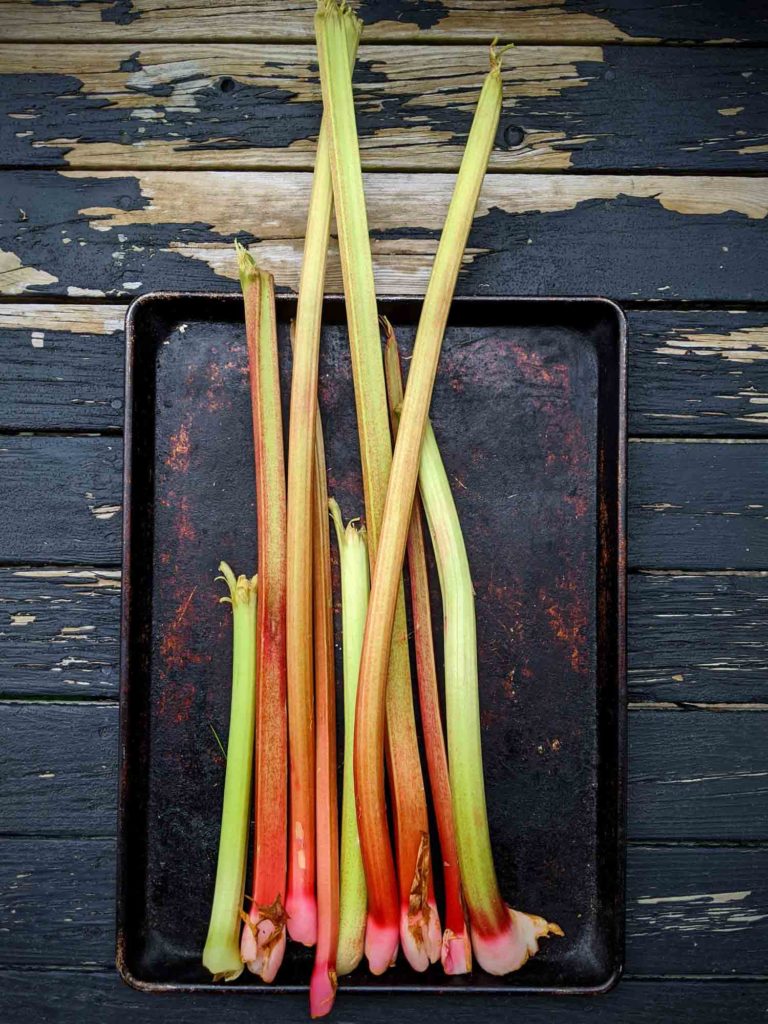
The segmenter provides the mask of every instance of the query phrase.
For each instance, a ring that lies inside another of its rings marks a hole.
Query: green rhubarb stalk
[[[313,1018],[327,1015],[333,1007],[337,985],[337,951],[339,935],[339,868],[336,729],[336,701],[333,608],[326,471],[322,427],[318,411],[316,417],[314,481],[312,511],[313,546],[314,664],[316,728],[316,817],[317,943],[315,960],[310,982],[310,1011]]]
[[[498,123],[501,106],[501,68],[499,55],[492,46],[490,71],[483,86],[439,244],[419,323],[388,484],[377,550],[373,563],[372,584],[360,671],[358,698],[358,724],[365,709],[377,706],[387,689],[387,676],[393,624],[401,585],[401,573],[418,473],[419,455],[444,331],[460,265]],[[361,827],[364,853],[366,833]],[[358,798],[368,795],[358,791]]]
[[[291,833],[287,903],[289,935],[295,940],[311,946],[315,940],[317,924],[315,893],[314,823],[308,811],[313,799],[314,771],[311,754],[294,736],[300,727],[311,736],[312,696],[312,650],[308,640],[312,631],[312,549],[311,506],[313,429],[317,408],[318,364],[325,274],[333,199],[327,122],[324,118],[319,135],[309,207],[294,334],[288,454],[287,517],[287,684],[291,717],[292,748],[299,758],[292,773],[291,803],[298,811],[293,823],[302,825],[302,843],[296,839],[295,827]],[[348,39],[349,65],[353,65],[357,37]]]
[[[256,657],[255,638],[257,603],[257,577],[235,576],[228,564],[221,561],[219,570],[229,589],[229,596],[219,599],[231,604],[233,620],[232,693],[220,837],[215,885],[208,933],[203,954],[203,965],[213,974],[214,980],[234,980],[242,973],[243,965],[240,954],[240,929],[244,895],[250,806],[256,691]]]
[[[255,459],[259,602],[256,636],[258,676],[255,735],[255,837],[253,859],[252,901],[241,939],[241,957],[251,971],[267,982],[273,981],[284,956],[286,916],[287,775],[285,566],[286,520],[285,474],[273,276],[257,268],[243,246],[236,246],[244,303],[250,377]]]
[[[368,893],[368,915],[365,946],[371,972],[379,975],[395,960],[399,938],[411,966],[423,971],[439,954],[439,924],[435,907],[429,904],[431,879],[426,802],[417,742],[411,688],[403,586],[400,578],[385,643],[389,674],[378,686],[359,689],[356,710],[354,768],[359,831]],[[370,557],[375,563],[391,459],[391,446],[373,274],[352,91],[347,56],[349,36],[359,37],[361,24],[346,5],[333,0],[319,0],[315,23],[325,115],[331,130],[331,166],[356,402]],[[388,828],[383,761],[385,722],[399,872],[396,879]]]
[[[336,531],[340,559],[342,610],[343,681],[344,703],[344,759],[342,801],[340,922],[337,958],[337,973],[345,976],[357,967],[363,957],[367,908],[367,893],[356,816],[353,761],[355,713],[359,664],[369,592],[369,572],[366,531],[351,520],[344,529],[340,508],[333,498],[328,504]]]
[[[441,950],[441,960],[446,974],[456,975],[470,972],[472,967],[471,945],[463,901],[448,765],[440,706],[433,636],[429,582],[420,500],[417,492],[414,501],[407,543],[407,550],[411,596],[411,607],[422,729],[434,809],[442,856],[445,899],[445,926]],[[382,318],[385,340],[385,369],[393,435],[397,435],[399,412],[404,397],[400,361],[394,329],[386,318]]]
[[[493,975],[502,975],[518,969],[538,948],[538,937],[563,934],[557,925],[507,907],[500,893],[494,865],[487,818],[482,762],[474,591],[460,523],[431,423],[427,422],[420,458],[419,485],[435,553],[443,598],[445,680],[450,781],[463,889],[469,913],[473,948],[480,966]]]

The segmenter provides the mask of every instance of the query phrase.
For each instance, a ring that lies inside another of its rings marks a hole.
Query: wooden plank
[[[116,780],[118,708],[115,704],[33,703],[0,703],[0,748],[3,752],[3,770],[0,776],[0,829],[4,835],[38,836],[113,836],[115,831],[117,784]]]
[[[768,260],[768,177],[490,174],[485,179],[458,289],[460,293],[481,295],[606,294],[619,299],[751,300],[764,297],[764,266]],[[311,175],[298,172],[64,172],[26,171],[0,174],[2,294],[129,295],[156,289],[202,290],[237,287],[233,241],[238,235],[283,288],[295,288],[302,252]],[[451,174],[369,174],[366,183],[375,272],[379,294],[422,294],[455,180]],[[342,289],[336,251],[329,260],[328,291]],[[608,239],[612,258],[605,258]]]
[[[122,441],[118,438],[91,436],[19,436],[0,437],[0,521],[3,525],[0,541],[0,561],[21,562],[83,562],[99,565],[119,562],[121,538],[121,505]]]
[[[635,710],[630,713],[629,837],[647,842],[664,839],[768,840],[768,746],[765,741],[768,718],[763,711],[734,712]],[[0,827],[6,836],[110,836],[114,834],[118,707],[108,704],[0,703],[0,736],[5,762],[0,784]]]
[[[38,839],[0,839],[0,913],[4,922],[0,929],[0,964],[44,968],[54,966],[79,967],[96,965],[110,967],[114,961],[115,936],[115,844],[113,840],[49,840]],[[45,930],[46,942],[40,942],[41,923]]]
[[[532,996],[452,993],[449,997],[408,992],[368,995],[341,988],[337,1001],[339,1019],[360,1024],[389,1024],[394,1014],[401,1024],[415,1024],[446,1012],[446,998],[450,999],[451,1024],[474,1024],[481,1004],[483,1020],[491,1024],[501,1024],[515,1014],[529,1024],[657,1024],[661,1016],[683,1024],[721,1024],[726,1020],[759,1020],[766,1007],[766,985],[761,981],[671,980],[653,981],[627,980],[608,994],[594,999]],[[50,971],[13,969],[0,971],[0,1008],[8,1021],[31,1019],[44,1006],[49,1019],[57,1024],[99,1024],[128,1021],[132,1024],[212,1024],[212,1007],[219,1004],[207,994],[168,993],[154,999],[123,984],[115,971]],[[256,1012],[261,1019],[301,1021],[308,1013],[306,993],[278,993],[262,988],[250,998],[227,998],[226,1011],[227,1024],[251,1024]]]
[[[650,436],[766,436],[768,426],[768,313],[731,310],[643,310],[629,311],[629,433]],[[123,421],[123,322],[126,306],[9,303],[0,305],[0,428],[6,430],[121,430]]]
[[[765,509],[768,505],[768,477],[764,471],[768,441],[638,441],[630,444],[629,527],[629,563],[631,568],[700,570],[705,569],[766,569]],[[0,537],[0,563],[111,566],[119,563],[122,490],[120,438],[97,436],[6,436],[0,440],[0,475],[9,485],[0,489],[0,521],[8,525]]]
[[[100,430],[121,428],[123,418],[124,306],[32,305],[0,305],[0,425],[7,430]]]
[[[120,572],[116,570],[45,568],[10,569],[0,567],[0,697],[116,697],[118,689],[120,606]]]
[[[768,555],[766,540],[766,509],[768,505],[768,475],[765,471],[768,443],[761,441],[659,441],[634,441],[629,447],[629,559],[632,566],[645,568],[710,569],[763,569]]]
[[[728,848],[676,846],[656,848],[630,847],[628,851],[626,972],[633,975],[697,974],[726,975],[764,974],[768,944],[768,848]]]
[[[638,840],[684,839],[735,840],[768,840],[768,720],[761,711],[672,711],[644,710],[630,712],[629,837]]]
[[[768,704],[768,657],[764,640],[768,630],[768,574],[703,574],[665,573],[632,575],[629,581],[629,693],[631,702],[694,704]],[[78,567],[48,567],[40,568],[0,568],[0,696],[8,698],[114,698],[118,693],[120,588],[119,571]]]
[[[728,310],[677,312],[644,310],[629,312],[629,425],[631,433],[650,435],[697,435],[746,436],[763,434],[768,424],[768,316],[764,313]]]
[[[708,43],[763,42],[768,38],[768,17],[761,0],[742,0],[737,5],[725,6],[718,0],[701,0],[694,6],[670,5],[663,0],[645,0],[641,5],[629,0],[614,0],[598,4],[591,0],[496,0],[490,13],[485,5],[456,0],[355,0],[351,3],[365,23],[366,40],[488,41],[495,34],[514,41],[591,42],[703,41]],[[94,42],[171,40],[182,41],[247,40],[312,41],[315,1],[305,0],[287,6],[267,0],[244,0],[235,7],[211,5],[204,0],[168,0],[161,4],[148,0],[102,0],[63,7],[54,0],[3,0],[2,22],[5,40]]]
[[[628,849],[627,949],[626,970],[627,976],[763,974],[768,946],[768,848],[676,847],[642,846]],[[85,965],[111,966],[114,958],[114,930],[115,852],[113,840],[43,839],[1,839],[0,844],[0,912],[5,926],[0,927],[0,965],[31,968],[78,967]],[[46,943],[40,944],[38,922],[46,920]]]
[[[174,168],[312,169],[322,107],[315,46],[206,44],[57,46],[37,44],[0,48],[0,143],[6,165],[111,169]],[[518,46],[504,58],[504,106],[492,170],[545,169],[735,171],[768,169],[768,63],[764,49],[726,48],[551,47]],[[398,46],[362,46],[354,75],[358,123],[364,167],[381,170],[450,170],[458,168],[488,59],[486,46]]]
[[[629,578],[628,625],[629,676],[630,701],[658,702],[768,703],[768,649],[764,640],[768,634],[768,574],[721,574],[643,573]]]

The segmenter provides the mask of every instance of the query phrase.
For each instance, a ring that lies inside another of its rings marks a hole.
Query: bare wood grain
[[[768,214],[768,177],[489,174],[482,190],[459,284],[463,294],[606,294],[621,299],[749,300],[764,294],[763,265],[768,258],[768,237],[763,222]],[[0,290],[3,294],[130,295],[152,289],[202,290],[237,286],[233,238],[249,242],[255,258],[275,275],[281,289],[297,287],[311,175],[299,172],[40,172],[0,174]],[[455,177],[443,174],[368,174],[366,184],[376,285],[380,294],[423,294]],[[335,243],[330,255],[326,289],[337,292],[342,288]]]
[[[704,0],[694,7],[676,6],[653,0],[638,5],[627,0],[614,0],[597,6],[587,0],[494,0],[488,5],[459,0],[383,0],[353,0],[352,5],[365,22],[367,40],[408,41],[425,38],[447,41],[471,40],[485,42],[495,35],[516,41],[591,42],[701,41],[713,43],[768,39],[765,10],[758,0],[747,0],[735,7],[725,7],[717,0]],[[40,4],[30,0],[4,0],[1,16],[6,40],[145,41],[173,39],[187,42],[238,39],[311,41],[315,3],[305,0],[287,6],[275,0],[245,0],[234,7],[228,5],[212,6],[204,0],[101,0],[64,8],[50,0]]]
[[[314,45],[127,44],[90,46],[19,45],[0,49],[0,141],[6,165],[106,169],[173,168],[312,169],[321,112],[321,98]],[[622,170],[668,168],[692,171],[768,168],[768,73],[764,51],[750,48],[681,49],[583,46],[518,46],[504,56],[504,109],[490,166],[494,170]],[[486,46],[370,45],[361,47],[355,70],[355,96],[363,162],[366,169],[455,170],[458,166],[488,60]]]

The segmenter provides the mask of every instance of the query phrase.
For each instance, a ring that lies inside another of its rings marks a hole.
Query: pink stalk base
[[[509,908],[509,925],[493,935],[482,935],[474,929],[472,933],[472,945],[478,964],[489,974],[501,976],[517,970],[525,964],[529,957],[535,955],[538,950],[538,939],[552,935],[564,936],[558,925],[546,921],[541,917],[530,915]]]
[[[284,957],[286,942],[285,914],[278,900],[273,908],[257,908],[254,904],[249,915],[243,915],[244,923],[241,938],[241,958],[250,972],[259,976],[264,982],[269,983],[274,980]]]
[[[327,1015],[331,1010],[334,1004],[337,987],[337,978],[336,973],[332,965],[326,961],[321,962],[316,960],[314,964],[310,982],[310,1014],[313,1019]]]
[[[381,925],[369,914],[367,919],[365,941],[365,953],[371,973],[375,975],[381,975],[391,966],[395,964],[399,942],[398,927],[387,924]]]
[[[444,971],[447,975],[461,975],[471,972],[472,966],[472,952],[469,936],[466,930],[458,936],[446,928],[443,935],[441,954],[441,960]]]
[[[287,924],[288,932],[292,940],[307,946],[313,946],[317,939],[317,907],[314,893],[306,894],[289,891],[286,902]]]
[[[402,908],[400,923],[400,942],[409,965],[415,970],[421,972],[425,971],[431,963],[435,963],[441,957],[442,931],[438,911],[433,894],[415,912],[407,905]]]

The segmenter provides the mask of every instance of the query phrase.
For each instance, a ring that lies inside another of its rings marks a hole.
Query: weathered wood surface
[[[635,441],[629,445],[629,562],[633,567],[687,569],[691,570],[728,568],[737,570],[764,569],[768,558],[766,511],[768,507],[768,475],[765,470],[768,456],[768,440],[711,441],[676,441],[657,439],[650,441]]]
[[[765,471],[768,441],[665,441],[661,439],[631,442],[629,462],[629,563],[631,568],[696,570],[709,569],[759,570],[768,568],[768,548],[765,541],[768,476]],[[0,476],[8,484],[0,489],[0,521],[8,525],[0,535],[0,564],[82,564],[107,567],[119,564],[122,491],[122,446],[119,438],[107,436],[9,436],[0,439]]]
[[[768,574],[719,574],[642,573],[629,578],[628,647],[630,701],[655,702],[768,703]]]
[[[484,1020],[493,1024],[517,1017],[530,1024],[659,1024],[661,1018],[685,1024],[721,1024],[726,1020],[758,1020],[765,1011],[768,999],[765,983],[691,980],[626,981],[606,995],[594,999],[524,996],[462,995],[436,996],[389,992],[385,998],[350,992],[339,993],[337,1015],[340,1020],[362,1024],[390,1024],[393,1017],[403,1024],[419,1024],[426,1018],[448,1015],[454,1024],[474,1024],[480,1011]],[[9,1020],[37,1019],[58,1024],[188,1024],[209,1024],[226,1016],[228,1024],[253,1024],[254,1017],[282,1022],[305,1020],[307,1013],[307,993],[281,994],[264,991],[241,998],[225,995],[226,1005],[214,996],[179,993],[153,997],[131,989],[120,981],[115,971],[30,971],[9,969],[0,972],[0,1010],[15,1014]]]
[[[118,691],[120,607],[120,570],[96,570],[77,567],[72,569],[54,568],[0,569],[0,697],[36,697],[92,698],[115,697]]]
[[[763,298],[768,250],[768,177],[490,174],[485,179],[458,287],[459,293],[484,295],[603,294],[620,299],[749,300]],[[250,244],[256,259],[275,274],[279,288],[295,288],[301,259],[311,174],[300,172],[63,172],[27,171],[0,174],[0,287],[5,295],[131,295],[156,289],[197,290],[236,289],[235,236]],[[367,175],[367,200],[377,287],[380,294],[423,294],[454,182],[453,174],[379,174]],[[330,253],[327,291],[342,290],[336,251]]]
[[[496,34],[511,41],[592,42],[702,41],[710,44],[768,40],[768,16],[761,0],[743,0],[727,5],[718,0],[700,0],[695,4],[670,5],[662,0],[612,0],[600,3],[592,0],[497,0],[491,5],[463,0],[353,0],[352,5],[364,22],[366,39],[407,42],[415,39],[441,41],[477,40],[485,43]],[[316,8],[315,0],[303,0],[287,5],[269,0],[245,0],[235,6],[213,5],[203,0],[94,0],[63,5],[56,0],[3,0],[0,15],[5,40],[95,41],[145,41],[174,39],[186,41],[243,40],[305,41],[314,39],[313,19]]]
[[[26,45],[0,49],[0,146],[6,163],[22,167],[135,168],[312,168],[322,106],[314,45],[125,45],[82,46]],[[726,48],[552,47],[520,46],[505,54],[504,105],[491,165],[493,170],[543,169],[736,171],[768,168],[768,61],[765,50]],[[358,55],[354,83],[363,162],[368,169],[452,170],[458,167],[488,60],[486,46],[363,46]]]
[[[643,310],[629,311],[629,433],[650,436],[765,436],[768,431],[768,313],[733,310]],[[0,428],[7,430],[116,431],[123,427],[123,323],[126,306],[23,303],[0,304]]]
[[[768,840],[768,746],[765,742],[768,715],[758,710],[740,712],[635,710],[630,711],[629,837],[638,840]],[[114,704],[43,703],[15,702],[0,704],[0,744],[5,767],[0,778],[0,831],[9,836],[111,837],[114,833],[116,810],[116,764],[118,709]]]
[[[628,853],[627,876],[627,976],[711,974],[717,976],[763,974],[768,947],[768,848],[630,846]],[[115,846],[113,840],[37,839],[0,840],[0,962],[4,967],[71,968],[87,966],[111,967],[114,957]],[[45,921],[46,943],[40,942],[40,923]]]
[[[648,435],[723,436],[765,435],[768,430],[768,313],[724,310],[678,312],[639,310],[628,312],[629,433]]]
[[[4,525],[0,537],[0,562],[77,562],[98,565],[119,563],[121,543],[121,506],[122,440],[114,437],[17,435],[0,437],[0,522]]]
[[[644,573],[630,577],[628,618],[629,698],[634,703],[743,705],[752,703],[768,704],[768,656],[764,639],[768,631],[768,574],[718,574]],[[77,567],[0,568],[0,697],[99,699],[118,695],[119,662],[120,571]]]

